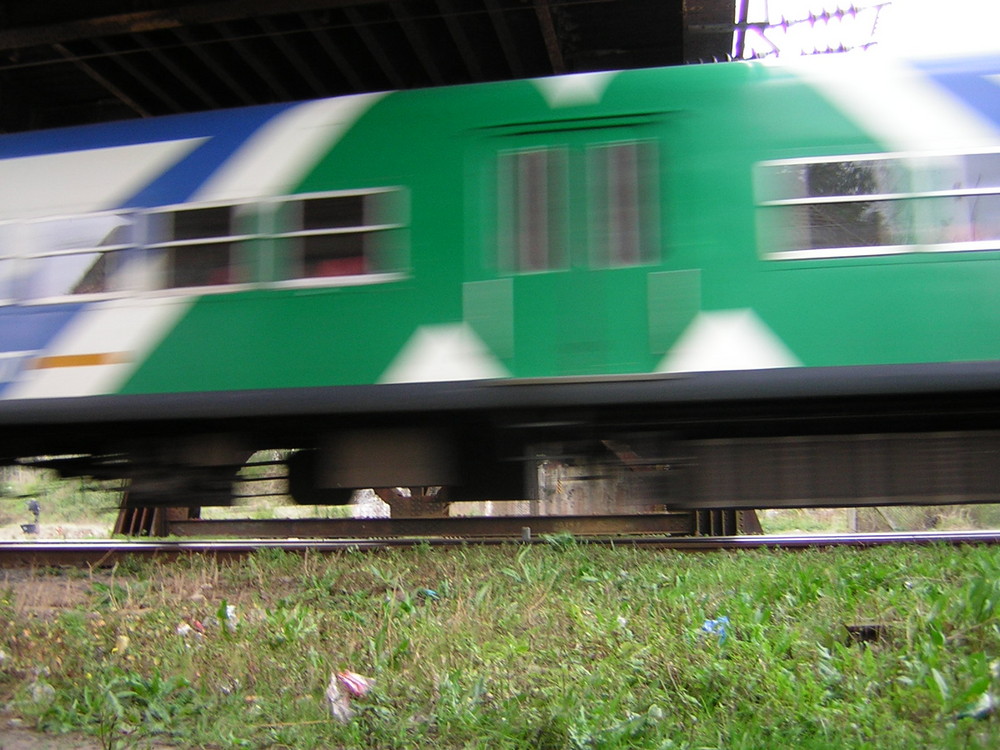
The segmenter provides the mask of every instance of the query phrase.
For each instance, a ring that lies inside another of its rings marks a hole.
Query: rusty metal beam
[[[516,42],[501,8],[497,4],[496,0],[485,0],[485,5],[506,60],[513,75],[519,78],[524,77],[525,73]]]
[[[398,89],[405,88],[405,83],[393,66],[389,57],[368,24],[358,11],[354,7],[345,9],[345,14],[355,30],[380,68],[389,80],[392,87]]]
[[[558,533],[568,533],[584,536],[622,534],[693,534],[692,515],[688,513],[657,514],[617,516],[475,517],[412,519],[408,518],[247,520],[202,520],[169,522],[168,534],[184,537],[194,536],[256,538],[343,538],[438,536],[486,536],[519,537],[527,527],[532,535]]]
[[[431,53],[423,34],[408,11],[399,2],[391,2],[390,7],[421,64],[427,72],[433,84],[439,86],[444,84],[444,79]]]
[[[142,34],[137,34],[134,38],[142,46],[143,50],[147,52],[172,75],[207,106],[214,109],[220,108],[221,104],[175,62],[161,51],[161,49],[150,43],[148,39]]]
[[[95,17],[41,26],[10,28],[0,31],[0,48],[8,50],[123,34],[131,34],[203,24],[221,23],[244,19],[256,15],[275,15],[380,4],[386,0],[226,0],[217,2],[184,5],[179,7]]]
[[[259,56],[248,50],[245,41],[233,33],[227,24],[223,23],[218,25],[224,40],[234,48],[240,57],[246,64],[271,90],[281,100],[287,100],[292,98],[291,93],[271,71],[267,65],[261,62]]]
[[[131,109],[144,118],[153,116],[152,114],[120,88],[114,84],[90,65],[61,44],[53,44],[52,48],[61,56],[79,69]]]
[[[333,42],[327,34],[320,31],[322,25],[311,13],[304,13],[303,16],[313,36],[320,45],[324,52],[331,60],[335,66],[354,91],[361,91],[366,89],[364,82],[357,73],[346,57]]]
[[[215,60],[211,58],[203,48],[203,44],[195,39],[182,27],[174,32],[199,60],[221,80],[225,85],[229,87],[244,104],[251,105],[256,102],[235,78],[226,71],[224,67]]]
[[[267,18],[257,18],[256,22],[294,68],[297,73],[317,96],[321,96],[329,93],[331,89],[322,83],[313,72],[311,66],[306,63],[297,49],[293,46],[282,32]]]
[[[130,62],[127,53],[123,54],[115,50],[103,39],[95,39],[93,43],[101,52],[104,56],[113,61],[129,75],[133,77],[144,89],[160,99],[173,112],[185,111],[183,107],[155,81]]]
[[[478,81],[484,80],[483,71],[476,54],[463,27],[458,19],[458,15],[451,4],[451,0],[437,0],[437,5],[444,21],[464,63],[473,80]]]
[[[563,74],[567,72],[565,61],[561,50],[549,0],[535,0],[535,10],[552,68],[555,74]]]

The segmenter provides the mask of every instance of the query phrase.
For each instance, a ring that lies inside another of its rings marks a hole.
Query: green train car
[[[605,461],[649,475],[652,491],[668,505],[704,507],[1000,500],[996,422],[1000,373],[1000,58],[908,62],[846,55],[779,64],[737,63],[615,72],[375,94],[0,137],[0,460],[40,456],[63,472],[131,478],[135,504],[225,502],[232,473],[256,450],[299,449],[289,468],[298,500],[342,502],[353,488],[441,485],[457,499],[503,499],[530,496],[534,462],[546,456]]]

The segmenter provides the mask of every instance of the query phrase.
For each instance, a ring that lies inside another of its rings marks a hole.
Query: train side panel
[[[2,399],[271,389],[505,377],[600,376],[658,372],[998,360],[1000,231],[992,218],[1000,183],[996,60],[976,60],[967,66],[929,65],[907,73],[872,62],[851,79],[837,60],[791,68],[743,64],[608,73],[358,97],[246,112],[117,125],[4,140],[3,167],[31,179],[20,196],[13,193],[0,232],[6,240],[44,228],[51,217],[85,217],[95,237],[136,211],[133,242],[119,248],[140,267],[155,268],[160,256],[180,258],[170,284],[62,289],[50,274],[36,284],[24,269],[86,262],[95,278],[107,245],[86,252],[72,244],[24,258],[17,249],[0,267],[10,303],[2,307],[4,330],[34,330],[32,336],[4,334]],[[46,206],[49,179],[71,180],[73,200]],[[74,169],[74,154],[101,156],[107,171]],[[187,219],[225,213],[227,234]],[[223,268],[206,265],[223,244],[231,255]],[[17,170],[35,156],[37,173]]]

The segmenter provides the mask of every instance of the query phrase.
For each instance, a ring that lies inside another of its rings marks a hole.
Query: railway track
[[[263,549],[280,549],[292,552],[309,552],[329,553],[347,550],[370,550],[426,544],[434,546],[452,546],[470,544],[548,544],[551,538],[525,534],[518,537],[421,537],[382,539],[209,539],[177,541],[129,541],[113,540],[0,542],[0,567],[37,566],[82,566],[109,567],[127,557],[143,557],[169,559],[190,555],[210,555],[222,558],[238,558]],[[856,534],[720,536],[681,537],[658,535],[580,537],[581,544],[625,544],[656,548],[696,551],[773,548],[778,549],[799,549],[840,546],[863,548],[882,545],[973,544],[995,544],[1000,542],[1000,530],[984,531],[860,533]]]

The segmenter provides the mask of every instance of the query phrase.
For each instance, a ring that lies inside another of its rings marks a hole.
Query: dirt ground
[[[42,617],[50,617],[65,609],[78,606],[87,601],[92,583],[92,579],[54,575],[40,581],[27,569],[12,568],[0,570],[0,588],[13,590],[19,608],[30,611]],[[20,720],[4,714],[0,709],[0,750],[103,750],[103,746],[96,740],[80,734],[47,734],[31,731]],[[37,539],[57,539],[108,538],[107,528],[89,525],[67,524],[46,529],[44,525]],[[35,537],[25,537],[18,526],[0,527],[0,540],[19,541]],[[144,750],[176,750],[174,746],[144,744],[130,745],[121,738],[116,747]],[[103,578],[105,571],[95,571],[90,575]]]
[[[4,725],[0,730],[0,750],[101,750],[101,746],[92,740],[80,736],[64,735],[46,735],[33,732],[20,728],[12,728]]]
[[[8,724],[8,720],[0,719],[0,750],[103,750],[101,745],[94,740],[80,735],[51,735],[41,734],[17,727],[12,728]],[[119,744],[115,747],[124,747],[137,748],[141,750],[177,750],[174,746],[154,745],[148,745],[142,744],[134,746],[123,745]]]
[[[24,581],[24,571],[9,570],[0,575],[0,586],[13,589],[25,605],[36,611],[56,611],[84,599],[86,582],[54,579],[52,583],[40,586]],[[0,750],[103,750],[95,740],[79,735],[55,735],[38,733],[24,727],[20,721],[0,714]],[[4,539],[19,538],[3,536]],[[6,532],[6,528],[0,530]]]

